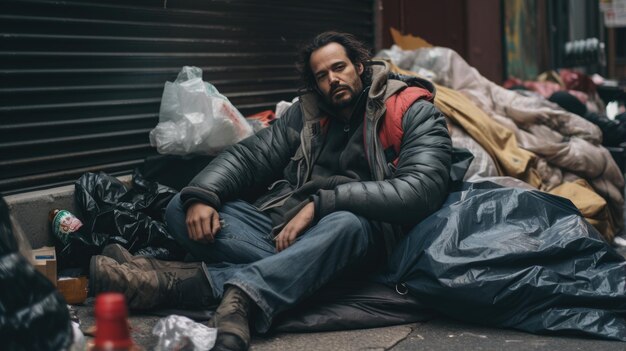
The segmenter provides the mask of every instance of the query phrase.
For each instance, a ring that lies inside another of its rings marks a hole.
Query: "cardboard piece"
[[[56,286],[57,284],[57,264],[55,248],[47,246],[32,250],[33,261],[35,262],[35,268],[41,273],[45,276]]]
[[[79,277],[60,277],[57,282],[57,288],[68,304],[82,304],[86,300],[88,292],[88,280],[84,275]]]
[[[410,34],[404,35],[398,30],[390,26],[390,32],[394,43],[404,50],[414,50],[419,48],[428,47],[432,47],[434,46],[422,38],[417,36],[414,36]]]

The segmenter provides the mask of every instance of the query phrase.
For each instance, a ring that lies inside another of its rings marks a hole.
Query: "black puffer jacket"
[[[443,114],[428,101],[418,100],[407,111],[402,120],[403,134],[397,167],[394,171],[387,163],[377,133],[377,127],[385,112],[385,100],[405,88],[407,84],[420,86],[434,92],[433,85],[424,80],[414,78],[404,81],[390,78],[388,67],[384,62],[373,61],[373,78],[366,105],[365,130],[366,149],[373,180],[339,184],[331,190],[320,190],[318,194],[322,216],[334,211],[345,210],[365,217],[377,223],[384,237],[388,253],[407,227],[415,224],[439,208],[447,195],[451,153],[451,143]],[[279,184],[289,182],[295,190],[309,180],[311,169],[311,162],[319,148],[317,144],[321,131],[320,122],[327,115],[321,110],[317,94],[310,93],[302,96],[276,123],[224,151],[191,181],[190,185],[182,190],[181,197],[186,206],[198,200],[219,209],[224,202],[236,199],[257,186],[275,183],[264,196],[260,197],[254,204],[261,210],[283,203],[289,195]]]

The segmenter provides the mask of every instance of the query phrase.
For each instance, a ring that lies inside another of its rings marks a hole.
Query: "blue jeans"
[[[258,332],[266,332],[277,314],[295,305],[341,274],[369,273],[378,266],[385,247],[373,234],[369,221],[350,212],[339,211],[326,216],[296,239],[295,243],[278,253],[271,235],[272,224],[270,218],[248,203],[240,200],[226,203],[219,213],[223,224],[220,232],[216,235],[214,243],[204,244],[189,239],[185,222],[186,214],[178,195],[170,201],[166,211],[166,222],[171,234],[191,254],[204,262],[205,271],[215,297],[222,297],[226,286],[237,286],[249,295],[259,308],[254,324]]]

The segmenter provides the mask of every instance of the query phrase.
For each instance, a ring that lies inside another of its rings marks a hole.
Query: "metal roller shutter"
[[[374,40],[373,5],[371,0],[319,1],[235,0],[163,0],[108,0],[90,1],[2,0],[0,4],[0,165],[0,192],[7,194],[71,182],[87,171],[105,171],[113,174],[127,172],[142,163],[144,157],[157,153],[149,146],[148,133],[158,122],[158,112],[164,81],[173,80],[183,64],[202,67],[205,80],[214,84],[245,115],[274,107],[279,100],[292,100],[298,87],[298,78],[294,63],[296,48],[302,41],[322,31],[331,29],[350,32],[372,46]]]

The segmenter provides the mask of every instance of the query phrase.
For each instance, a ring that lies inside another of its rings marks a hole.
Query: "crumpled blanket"
[[[541,178],[541,190],[549,191],[564,182],[563,173],[570,173],[587,181],[607,202],[609,208],[610,224],[602,234],[610,241],[618,230],[623,226],[623,211],[624,199],[622,193],[624,179],[619,168],[608,151],[600,145],[602,138],[601,132],[597,126],[581,117],[563,110],[541,97],[525,96],[503,88],[485,78],[451,49],[439,47],[427,48],[405,51],[395,46],[388,50],[383,50],[377,56],[389,59],[400,68],[416,72],[429,71],[433,82],[455,90],[467,97],[495,121],[513,131],[520,147],[532,152],[538,156],[536,168]]]

